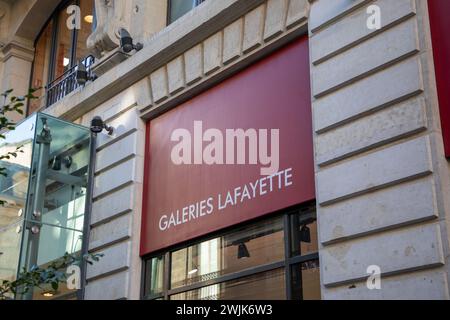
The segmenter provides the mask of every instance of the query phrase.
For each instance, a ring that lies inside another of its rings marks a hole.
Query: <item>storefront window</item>
[[[320,299],[320,286],[316,218],[315,207],[307,207],[306,210],[295,210],[258,222],[240,227],[213,238],[167,252],[147,260],[146,264],[144,297],[148,299],[195,300],[234,300],[299,299]]]
[[[277,219],[261,223],[249,228],[245,228],[215,239],[211,240],[177,251],[172,254],[171,281],[172,288],[176,288],[207,280],[215,279],[221,276],[254,267],[271,263],[284,259],[284,239],[283,222],[281,218]]]
[[[171,300],[286,300],[285,275],[284,269],[277,269],[263,273],[262,273],[236,280],[234,280],[217,284],[171,296]]]
[[[150,260],[147,266],[146,274],[148,274],[150,278],[148,285],[145,289],[146,295],[155,295],[163,293],[164,269],[164,256],[160,256]]]

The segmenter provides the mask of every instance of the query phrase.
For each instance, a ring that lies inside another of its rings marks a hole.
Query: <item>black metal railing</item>
[[[75,65],[58,78],[49,83],[46,87],[46,107],[50,106],[62,99],[80,86],[77,81],[76,76],[78,68],[78,65]],[[91,75],[91,68],[95,61],[95,57],[91,55],[80,61],[86,68],[88,75]]]

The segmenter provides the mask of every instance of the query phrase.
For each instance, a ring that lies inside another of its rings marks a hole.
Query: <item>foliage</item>
[[[30,89],[27,95],[21,96],[16,96],[12,95],[13,91],[14,90],[10,89],[1,94],[0,97],[4,100],[0,109],[0,143],[5,137],[4,133],[7,131],[15,130],[16,123],[11,120],[11,115],[15,113],[20,115],[24,114],[23,108],[27,100],[30,100],[38,98],[33,95],[38,89]],[[17,157],[18,154],[23,152],[21,145],[13,151],[5,154],[0,154],[0,162],[4,160],[9,160],[13,157]],[[0,166],[0,178],[1,176],[5,177],[7,174],[7,169]],[[6,205],[4,201],[0,200],[0,206]]]
[[[36,288],[48,293],[48,287],[51,287],[50,293],[56,293],[62,283],[66,283],[68,279],[67,273],[65,271],[69,267],[73,265],[79,265],[84,261],[91,265],[95,262],[99,261],[103,254],[89,254],[82,257],[78,257],[74,255],[66,253],[61,259],[55,261],[43,268],[34,265],[28,272],[25,268],[22,273],[18,276],[17,280],[11,281],[4,280],[0,285],[0,300],[4,300],[16,295],[24,295]]]

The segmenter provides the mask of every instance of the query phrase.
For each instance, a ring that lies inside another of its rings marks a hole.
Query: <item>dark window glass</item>
[[[145,266],[145,284],[143,293],[145,298],[169,298],[173,300],[248,300],[282,299],[316,300],[321,298],[316,215],[315,205],[312,205],[254,223],[238,227],[231,231],[223,233],[215,238],[195,243],[173,251],[167,251],[164,255],[147,259]]]
[[[169,20],[168,22],[169,24],[175,21],[187,13],[195,7],[199,5],[205,1],[206,0],[169,0]]]
[[[160,256],[149,260],[146,264],[146,278],[147,278],[145,290],[145,295],[149,296],[161,294],[163,292],[164,270],[164,256]]]
[[[220,276],[271,263],[284,260],[284,235],[282,219],[277,218],[237,230],[224,236],[200,243],[172,253],[171,278],[171,288],[176,288],[208,280],[214,279]]]
[[[28,114],[34,113],[45,107],[45,88],[50,86],[54,90],[49,90],[51,98],[46,102],[51,104],[68,94],[74,88],[73,84],[64,83],[55,91],[56,84],[62,83],[64,79],[67,79],[74,66],[80,61],[89,56],[86,43],[89,36],[95,28],[96,20],[94,6],[94,0],[86,0],[78,1],[73,0],[69,1],[61,1],[61,7],[54,12],[38,37],[35,42],[35,52],[31,82],[31,88],[44,88],[34,94],[40,99],[30,101],[28,109]],[[71,30],[67,25],[68,17],[73,15],[73,12],[67,12],[68,6],[79,4],[81,12],[81,30]]]
[[[56,54],[54,68],[54,80],[60,77],[67,71],[71,68],[72,60],[72,50],[73,30],[70,30],[67,26],[67,20],[69,16],[67,12],[67,7],[66,7],[59,12],[57,30],[56,50]],[[75,3],[70,2],[67,6],[74,4]]]
[[[94,29],[94,0],[84,0],[80,2],[81,16],[81,28],[78,32],[77,35],[76,58],[75,56],[76,63],[77,63],[87,57],[89,54],[86,44],[88,38]]]
[[[286,300],[285,277],[285,272],[283,268],[270,271],[235,280],[209,286],[195,290],[186,292],[171,296],[171,300]]]
[[[44,105],[44,99],[45,91],[44,86],[46,85],[49,78],[49,73],[51,57],[52,42],[53,26],[53,22],[51,21],[44,29],[39,37],[36,42],[35,49],[34,61],[33,70],[33,74],[31,86],[33,88],[43,88],[35,92],[35,96],[40,98],[38,99],[30,101],[29,110],[29,114],[33,113],[38,110]]]

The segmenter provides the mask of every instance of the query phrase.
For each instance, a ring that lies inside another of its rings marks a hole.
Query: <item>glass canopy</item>
[[[0,156],[19,149],[17,156],[0,162],[0,167],[6,168],[6,176],[0,176],[0,198],[5,204],[0,207],[0,280],[15,280],[19,271],[36,266],[44,266],[62,257],[65,253],[78,254],[82,250],[84,222],[88,190],[91,136],[90,129],[39,113],[25,120],[12,131],[6,134],[6,139],[0,141]],[[34,293],[22,298],[31,299],[55,298],[48,294],[36,289]],[[63,288],[56,295],[67,297],[75,296],[75,293]]]

